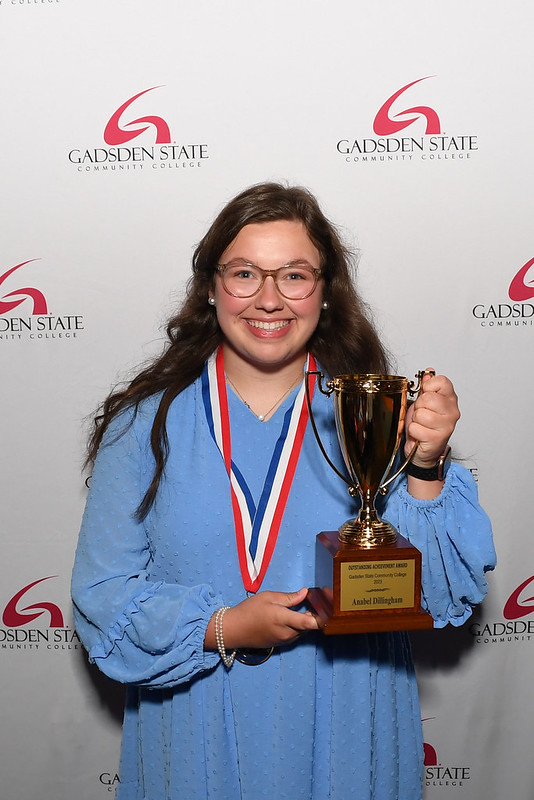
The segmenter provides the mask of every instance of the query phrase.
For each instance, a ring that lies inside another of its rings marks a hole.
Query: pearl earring
[[[214,297],[212,296],[211,295],[208,299],[208,302],[211,306],[215,306],[216,302]]]
[[[322,305],[322,309],[325,310],[329,308],[329,304],[328,301],[323,301]]]

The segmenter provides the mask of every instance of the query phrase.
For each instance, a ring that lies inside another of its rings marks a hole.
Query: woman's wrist
[[[236,654],[236,649],[229,653],[226,650],[224,641],[223,626],[223,618],[225,614],[230,608],[229,606],[221,606],[215,614],[214,627],[215,625],[215,637],[219,654],[224,665],[229,668],[233,665]]]
[[[451,449],[448,444],[437,459],[433,458],[425,461],[426,460],[417,457],[417,452],[414,457],[408,464],[406,468],[406,472],[408,476],[419,480],[432,482],[437,481],[444,481],[450,459]]]
[[[229,668],[233,663],[235,656],[235,649],[230,652],[227,649],[227,642],[225,639],[225,633],[223,625],[223,618],[227,612],[232,608],[228,606],[222,606],[212,614],[207,626],[204,641],[204,650],[214,650],[218,651],[222,661]]]

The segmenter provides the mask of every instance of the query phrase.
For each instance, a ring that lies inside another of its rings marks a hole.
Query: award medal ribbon
[[[240,569],[245,589],[250,593],[258,592],[273,554],[286,504],[298,461],[308,417],[304,382],[291,406],[285,413],[281,432],[272,455],[260,499],[256,507],[247,483],[231,457],[231,442],[228,406],[222,347],[210,357],[202,374],[202,391],[206,417],[211,434],[221,453],[230,481],[231,497]],[[316,365],[313,355],[309,354],[306,370],[316,370]],[[314,376],[310,381],[310,392],[312,394],[315,380]]]

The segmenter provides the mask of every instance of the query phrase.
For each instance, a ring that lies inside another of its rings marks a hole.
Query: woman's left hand
[[[460,416],[457,397],[452,384],[448,378],[442,375],[433,375],[430,368],[423,377],[422,389],[414,403],[408,409],[405,422],[406,437],[405,452],[407,456],[417,441],[418,446],[413,458],[413,463],[421,467],[431,467],[435,465],[443,452]]]

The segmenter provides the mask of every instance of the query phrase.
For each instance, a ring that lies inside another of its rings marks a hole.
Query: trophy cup
[[[375,508],[376,493],[386,494],[388,485],[399,475],[414,454],[417,444],[401,466],[388,478],[402,439],[408,394],[416,394],[420,391],[424,372],[417,373],[417,383],[398,376],[368,374],[335,376],[323,386],[323,374],[315,371],[306,373],[306,394],[311,424],[322,453],[331,467],[348,485],[351,497],[361,496],[361,508],[358,516],[343,523],[338,531],[324,531],[318,534],[316,542],[316,579],[319,586],[309,589],[308,601],[321,623],[325,634],[421,629],[433,627],[432,617],[421,608],[421,554],[386,521],[379,518]],[[336,431],[344,461],[350,476],[350,480],[332,463],[320,439],[311,408],[309,385],[309,375],[316,375],[319,390],[328,397],[333,394]]]

